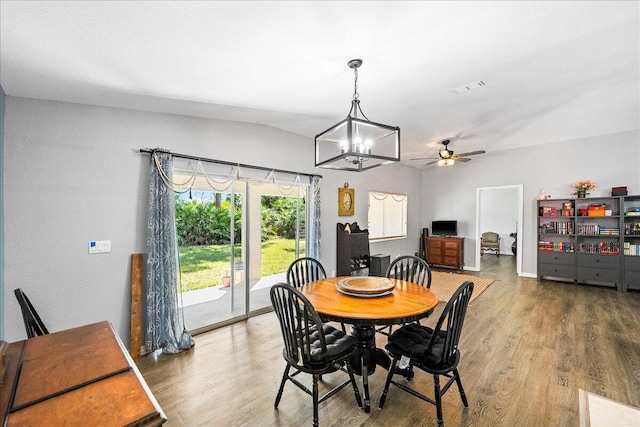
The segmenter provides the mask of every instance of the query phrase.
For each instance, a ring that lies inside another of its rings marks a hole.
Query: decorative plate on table
[[[336,287],[338,291],[347,295],[353,296],[370,297],[388,295],[393,291],[395,284],[387,278],[366,276],[367,277],[355,276],[339,280],[336,284]]]
[[[354,293],[349,292],[338,289],[340,293],[350,296],[362,298],[375,298],[392,294],[393,293],[393,289],[385,292],[372,294]]]

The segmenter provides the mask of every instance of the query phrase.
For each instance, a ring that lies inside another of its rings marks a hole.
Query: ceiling
[[[361,57],[358,86],[362,109],[369,120],[401,127],[403,164],[423,168],[425,161],[409,160],[415,157],[436,157],[440,140],[453,139],[450,148],[458,152],[486,149],[488,156],[494,151],[636,129],[640,127],[640,2],[553,1],[535,2],[416,2],[356,1],[272,2],[106,1],[76,2],[0,1],[0,82],[7,95],[264,124],[303,135],[312,143],[315,135],[347,116],[354,90],[354,75],[346,62]],[[461,93],[453,90],[482,80],[485,86]]]

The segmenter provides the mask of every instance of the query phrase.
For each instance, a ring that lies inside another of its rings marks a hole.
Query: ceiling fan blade
[[[433,158],[423,157],[421,158],[412,158],[408,160],[438,160],[437,158]]]
[[[473,160],[468,158],[455,156],[453,158],[454,161],[459,162],[467,162]]]
[[[429,165],[434,164],[438,162],[438,160],[434,160],[434,161],[427,163],[424,165]]]
[[[485,154],[487,152],[484,150],[479,150],[475,151],[458,154],[456,155],[458,156],[468,156],[481,154]]]

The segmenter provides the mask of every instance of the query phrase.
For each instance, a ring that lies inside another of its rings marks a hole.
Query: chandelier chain
[[[359,96],[359,94],[357,90],[358,70],[357,68],[356,68],[354,68],[354,91],[353,98],[354,100],[358,100]]]

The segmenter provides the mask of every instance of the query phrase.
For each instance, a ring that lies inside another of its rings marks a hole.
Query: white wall
[[[485,187],[522,184],[524,189],[524,219],[521,246],[523,253],[523,275],[535,277],[537,270],[536,197],[542,187],[554,198],[568,197],[573,191],[570,185],[581,179],[591,179],[598,185],[592,196],[608,196],[612,186],[627,186],[630,194],[640,194],[640,130],[624,132],[545,144],[545,145],[493,152],[474,157],[471,162],[457,164],[452,167],[436,167],[425,170],[422,177],[423,187],[422,212],[424,227],[428,227],[432,219],[445,218],[457,219],[459,235],[465,237],[465,265],[478,266],[480,261],[475,259],[475,196],[477,188]]]
[[[54,331],[102,320],[111,321],[125,343],[129,343],[130,254],[145,251],[147,189],[149,157],[138,152],[140,148],[159,147],[200,156],[322,175],[322,226],[321,259],[329,272],[335,270],[336,222],[357,222],[366,228],[367,210],[367,189],[409,193],[409,239],[371,244],[371,253],[404,254],[417,252],[421,227],[429,227],[433,218],[459,219],[459,234],[466,237],[465,264],[475,266],[475,192],[478,187],[524,184],[523,273],[534,275],[536,271],[535,197],[541,187],[556,198],[571,194],[570,185],[578,179],[592,179],[599,185],[593,195],[607,195],[611,186],[627,185],[631,194],[640,194],[640,134],[638,130],[525,148],[488,153],[450,168],[433,168],[423,171],[398,165],[384,166],[365,173],[349,173],[313,168],[313,140],[262,126],[111,108],[6,97],[4,124],[4,286],[5,300],[2,309],[6,327],[3,339],[13,341],[26,338],[13,288],[22,286],[35,304],[50,330]],[[356,192],[355,217],[337,217],[337,190],[346,180]],[[109,239],[112,243],[112,253],[88,256],[88,241]]]
[[[408,219],[407,239],[392,240],[370,244],[370,254],[389,254],[392,260],[399,254],[413,254],[418,251],[421,219],[421,183],[419,170],[398,165],[386,165],[361,173],[340,174],[338,177],[333,174],[323,173],[326,179],[323,180],[322,231],[322,252],[321,257],[328,274],[335,272],[336,223],[350,223],[357,222],[361,229],[367,228],[368,200],[368,190],[380,190],[408,194]],[[349,186],[355,189],[355,209],[353,217],[337,217],[338,188],[343,185],[345,181],[349,182]],[[326,216],[334,220],[325,221]]]
[[[23,287],[51,332],[103,320],[110,320],[125,343],[129,343],[130,289],[130,254],[146,252],[146,220],[149,155],[139,153],[140,148],[161,147],[175,152],[255,165],[323,175],[321,191],[322,215],[321,259],[329,272],[335,270],[335,222],[356,221],[366,228],[368,189],[407,192],[409,196],[409,235],[414,238],[372,245],[372,253],[413,253],[417,250],[421,216],[421,186],[420,171],[399,165],[381,167],[366,173],[352,173],[315,169],[313,159],[313,140],[263,126],[120,109],[10,97],[6,97],[4,152],[5,303],[1,308],[6,327],[3,339],[12,342],[26,337],[13,289]],[[347,180],[356,193],[355,217],[337,217],[337,190]],[[88,255],[89,240],[111,240],[111,253]]]

